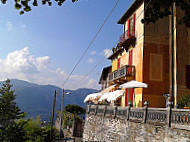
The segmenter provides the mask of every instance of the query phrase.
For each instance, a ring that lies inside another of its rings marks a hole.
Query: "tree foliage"
[[[180,7],[185,13],[184,17],[181,19],[180,23],[184,23],[188,26],[190,26],[190,0],[149,0],[147,1],[148,5],[147,8],[145,10],[145,17],[146,18],[142,19],[142,23],[147,23],[145,24],[154,23],[159,19],[163,19],[161,18],[168,17],[170,14],[171,16],[171,8],[174,3],[176,7]]]
[[[50,6],[52,5],[52,1],[54,1],[57,5],[62,6],[62,4],[67,0],[14,0],[14,4],[15,8],[16,9],[20,10],[20,13],[21,15],[25,13],[26,12],[28,12],[32,10],[32,6],[36,6],[34,7],[38,6],[38,3],[41,2],[43,6],[44,5],[48,5]],[[6,4],[7,0],[1,0],[2,4]],[[80,1],[78,0],[70,0],[73,2]]]
[[[50,127],[49,125],[42,127],[41,124],[41,119],[39,116],[35,119],[23,119],[26,114],[27,113],[21,112],[21,111],[14,101],[15,101],[16,95],[14,94],[14,90],[11,90],[12,84],[11,86],[10,81],[11,80],[7,79],[0,89],[0,142],[46,142],[50,141]]]
[[[26,139],[25,137],[26,141],[27,142],[45,142],[50,141],[50,130],[51,130],[49,125],[45,126],[42,127],[41,124],[41,120],[40,116],[37,116],[36,119],[30,119],[26,120],[26,122],[24,126],[24,128]]]
[[[80,116],[80,115],[85,114],[86,110],[82,107],[78,105],[73,105],[67,104],[69,105],[66,105],[63,112],[62,113],[62,123],[63,121],[62,126],[62,128],[66,129],[67,128],[72,128],[73,123],[73,119],[74,119],[78,122],[82,122],[82,120]],[[57,117],[60,118],[60,111],[57,111]]]
[[[22,125],[17,125],[16,120],[23,118],[25,114],[24,114],[16,104],[14,101],[16,97],[15,93],[14,95],[14,90],[11,90],[12,84],[11,86],[10,81],[8,78],[6,81],[0,89],[0,141],[12,141],[14,140],[16,142],[23,141],[22,136],[23,131],[22,130]]]
[[[86,110],[82,107],[78,105],[71,105],[69,104],[65,106],[65,111],[75,114],[79,115],[84,114],[85,114],[85,112]]]
[[[181,97],[178,101],[178,106],[179,108],[190,107],[190,95],[185,95],[181,96]]]

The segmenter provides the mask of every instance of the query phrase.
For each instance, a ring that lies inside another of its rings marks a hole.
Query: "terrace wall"
[[[126,108],[119,107],[91,106],[91,108],[87,107],[87,111],[83,135],[83,141],[103,141],[110,142],[108,141],[135,142],[144,142],[142,141],[151,142],[158,142],[162,141],[167,142],[183,142],[190,141],[190,124],[189,126],[190,118],[190,110],[182,110],[172,109],[169,107],[164,109],[156,108],[148,108],[147,106],[143,108],[136,108],[124,107]]]

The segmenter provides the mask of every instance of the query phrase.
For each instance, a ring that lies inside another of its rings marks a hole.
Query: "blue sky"
[[[117,0],[80,0],[79,2],[73,3],[68,0],[61,7],[53,3],[51,7],[45,6],[32,7],[32,11],[21,16],[19,15],[19,11],[15,10],[13,3],[9,2],[5,5],[0,5],[1,12],[0,19],[0,69],[0,80],[3,80],[7,78],[17,78],[40,84],[53,84],[61,87],[68,74],[69,74],[80,57],[89,44],[93,37],[100,27],[104,20],[115,4]],[[95,41],[92,45],[87,53],[65,86],[65,88],[74,89],[85,87],[88,88],[99,88],[98,81],[100,77],[103,67],[110,65],[111,61],[105,60],[103,61],[92,74],[86,77],[84,75],[88,73],[97,63],[100,59],[104,57],[104,51],[107,49],[111,49],[118,40],[124,28],[116,23],[134,0],[120,0],[117,6]],[[80,80],[80,83],[75,83]]]

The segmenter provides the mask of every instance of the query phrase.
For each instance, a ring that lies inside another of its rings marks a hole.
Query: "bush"
[[[190,107],[190,95],[185,95],[181,96],[181,97],[178,101],[178,106],[179,108]]]

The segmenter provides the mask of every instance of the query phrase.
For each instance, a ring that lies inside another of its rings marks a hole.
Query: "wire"
[[[95,40],[104,26],[107,21],[114,10],[120,0],[118,0],[112,9],[109,13],[108,15],[101,26],[98,31],[95,35],[86,49],[82,55],[79,59],[75,66],[74,67],[71,72],[68,76],[64,82],[62,86],[64,87],[65,83],[66,84],[70,77],[73,73],[76,68],[79,64],[87,52],[89,48],[90,48],[92,44]]]
[[[74,84],[72,85],[74,86],[78,84],[79,82],[83,81],[83,79],[84,79],[94,71],[97,67],[99,65],[106,59],[107,59],[107,57],[112,50],[111,48],[105,55],[104,57],[100,59],[100,61],[88,72],[85,76],[84,74],[84,78],[83,76],[82,79],[81,79]]]
[[[80,82],[84,80],[82,79],[84,79],[95,70],[98,65],[102,63],[100,62],[104,62],[103,61],[106,57],[111,51],[111,49],[107,52],[109,53],[105,55],[105,57],[100,60],[86,75],[83,76],[85,77],[81,77],[83,78],[78,81],[76,81],[78,82],[74,84],[74,86],[78,84]],[[139,16],[136,16],[135,20],[136,20],[140,17],[141,13],[142,15],[145,10],[146,13],[146,10],[149,5],[152,1],[153,0],[150,0],[147,4],[144,10],[142,10],[140,14],[137,15]],[[116,45],[118,43],[117,41]],[[117,3],[116,2],[116,4],[117,4]]]

